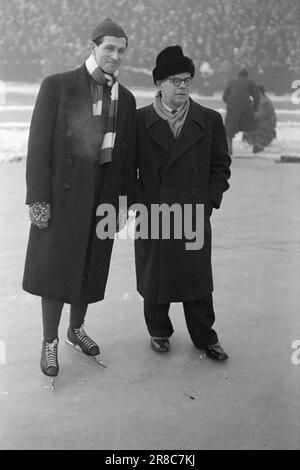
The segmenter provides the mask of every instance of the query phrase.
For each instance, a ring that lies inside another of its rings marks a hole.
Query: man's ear
[[[159,80],[157,81],[156,82],[156,87],[160,89],[161,89],[162,82],[163,81]]]
[[[88,45],[89,50],[92,52],[93,52],[94,48],[95,50],[96,44],[92,41],[90,41]]]

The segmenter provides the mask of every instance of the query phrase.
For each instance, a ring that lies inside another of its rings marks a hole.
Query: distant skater
[[[255,81],[248,78],[248,72],[246,69],[242,69],[238,74],[238,78],[233,80],[228,83],[223,94],[223,100],[226,104],[227,108],[225,119],[225,126],[229,148],[229,152],[233,154],[233,139],[236,134],[241,131],[246,132],[251,136],[253,144],[253,154],[260,150],[258,145],[257,136],[257,123],[255,117],[255,111],[257,110],[259,102],[259,94]]]
[[[266,94],[265,88],[262,84],[257,86],[259,93],[259,105],[257,110],[255,113],[255,117],[257,124],[257,144],[261,152],[265,147],[268,147],[276,136],[276,128],[277,120],[276,115],[275,108],[272,101]],[[251,145],[253,145],[253,142],[251,133],[244,133],[243,139]]]

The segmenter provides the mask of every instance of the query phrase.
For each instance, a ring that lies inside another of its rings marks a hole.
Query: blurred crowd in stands
[[[87,46],[91,29],[106,17],[110,17],[119,22],[129,34],[129,48],[124,63],[122,78],[128,86],[152,86],[151,73],[156,55],[164,46],[178,44],[182,45],[185,53],[194,59],[197,70],[197,85],[200,92],[208,94],[223,89],[227,81],[242,67],[246,67],[257,82],[264,83],[270,91],[281,93],[289,91],[292,80],[300,78],[300,0],[112,0],[108,2],[101,0],[0,0],[0,80],[39,82],[46,75],[70,69],[82,63],[88,52]]]

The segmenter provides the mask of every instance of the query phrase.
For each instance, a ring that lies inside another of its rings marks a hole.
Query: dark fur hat
[[[154,83],[156,84],[157,81],[166,79],[168,77],[180,73],[189,72],[193,78],[195,71],[195,67],[193,61],[189,58],[183,55],[182,48],[178,45],[173,46],[169,46],[162,50],[158,55],[156,59],[156,66],[152,72],[153,76]]]

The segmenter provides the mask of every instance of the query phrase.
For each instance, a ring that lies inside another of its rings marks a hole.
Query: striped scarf
[[[88,73],[95,81],[95,85],[93,88],[92,103],[93,101],[93,116],[101,116],[105,119],[106,117],[106,127],[101,147],[99,164],[103,164],[112,161],[112,156],[116,135],[116,122],[118,102],[119,84],[114,76],[104,73],[97,63],[92,53],[85,63]],[[107,84],[111,89],[111,98],[108,112],[108,116],[105,116],[105,109],[103,109],[103,86]]]
[[[178,138],[185,122],[189,109],[190,101],[188,100],[181,106],[175,114],[167,110],[162,103],[162,95],[161,91],[158,91],[155,96],[153,105],[156,112],[162,119],[167,120],[168,123],[175,138]]]

